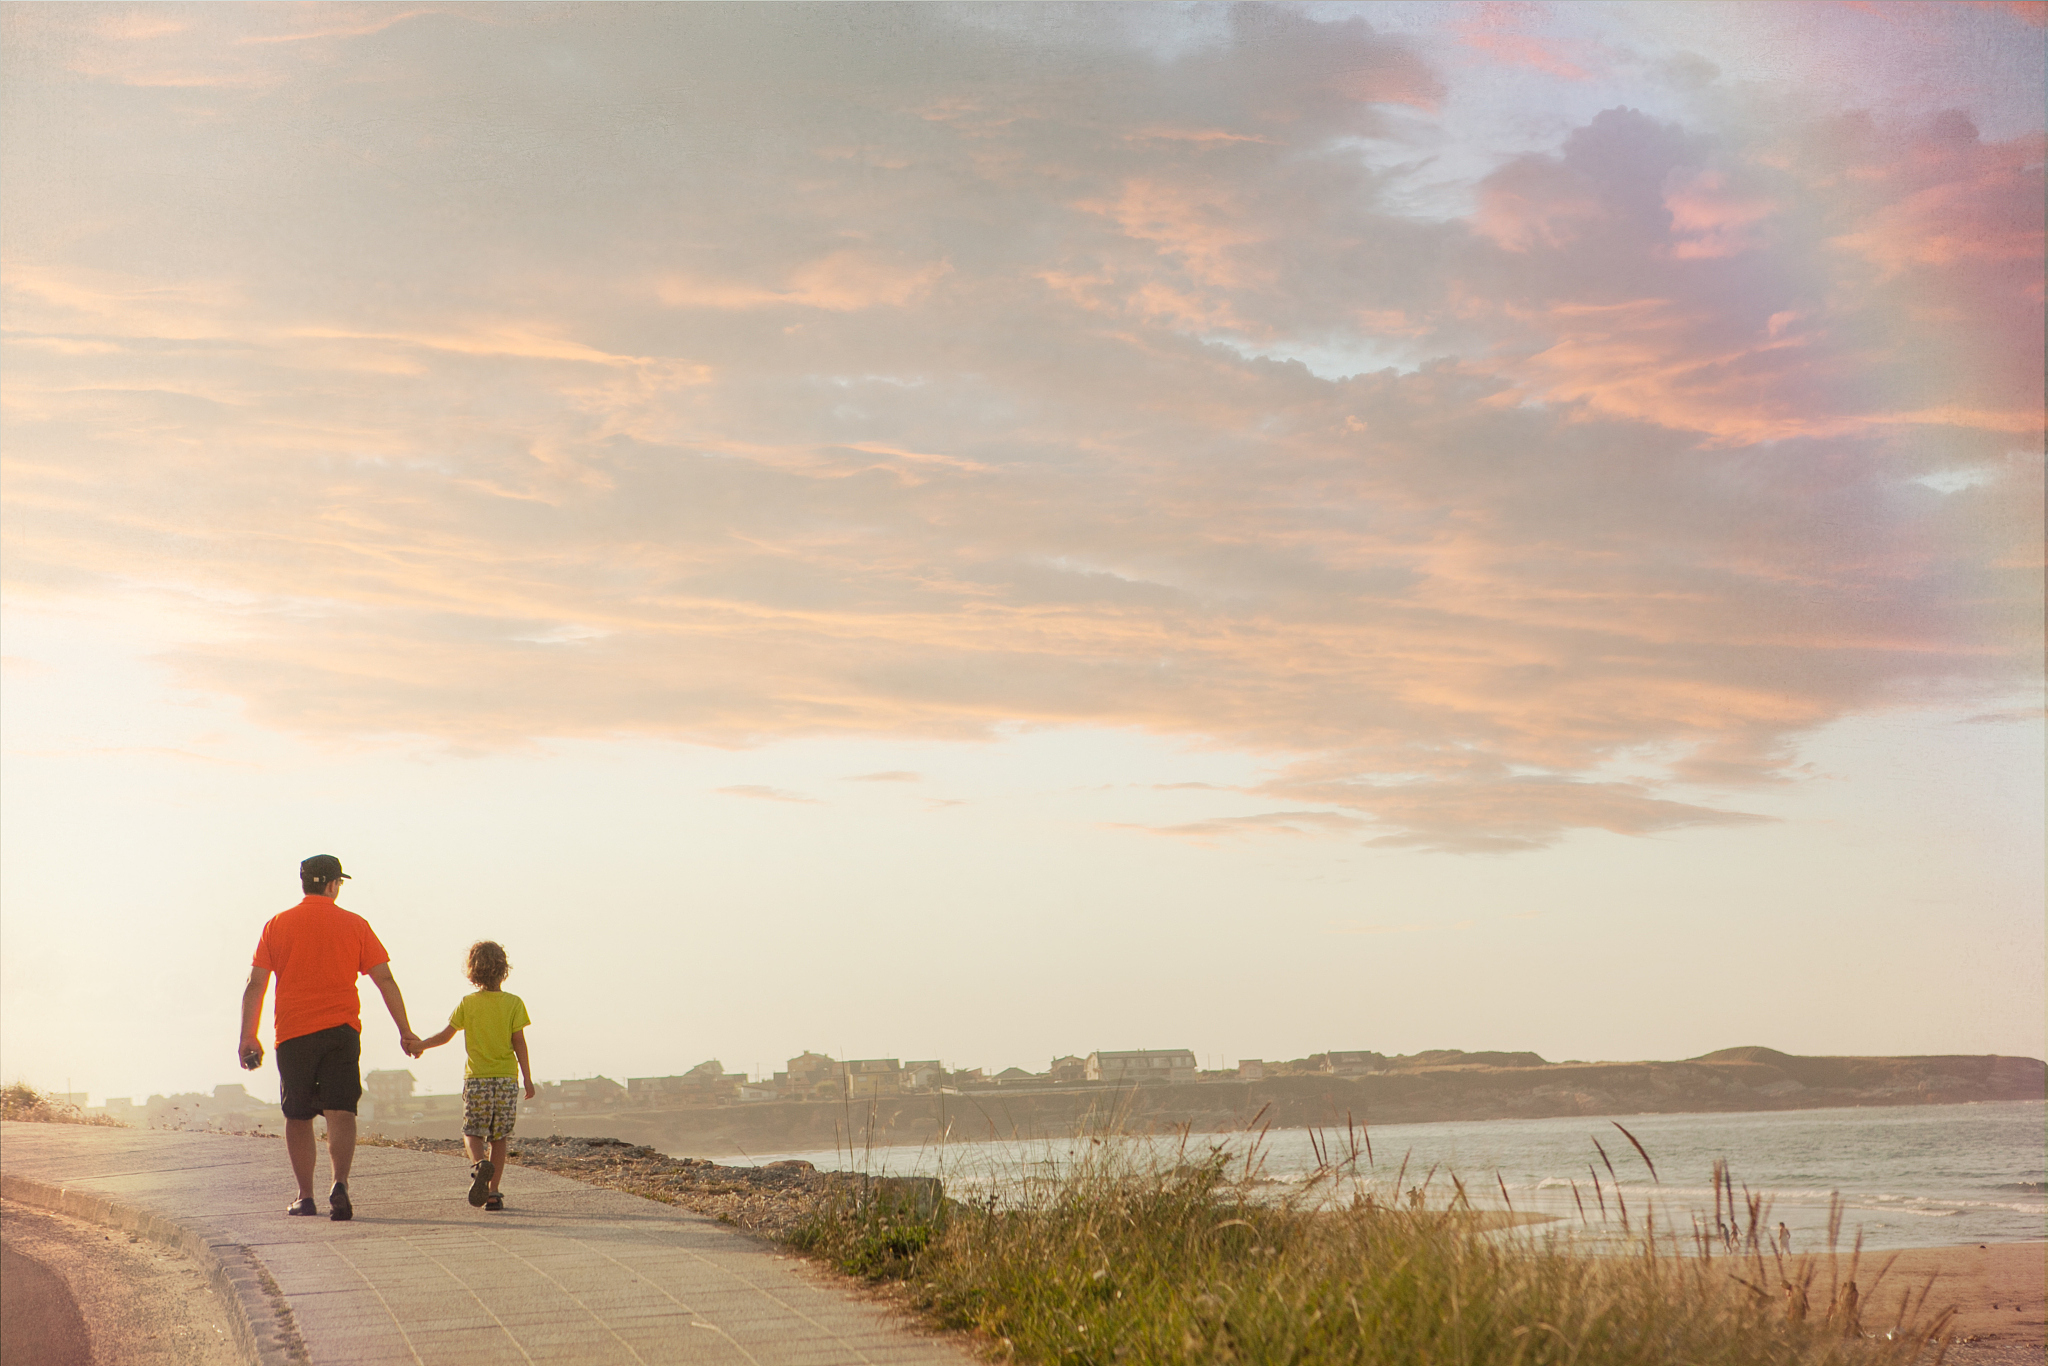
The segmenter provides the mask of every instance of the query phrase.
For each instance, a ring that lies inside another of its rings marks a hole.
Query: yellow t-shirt
[[[515,1077],[519,1075],[511,1040],[512,1033],[527,1027],[530,1021],[522,999],[508,992],[479,990],[462,999],[449,1017],[449,1024],[464,1032],[467,1055],[465,1078]]]

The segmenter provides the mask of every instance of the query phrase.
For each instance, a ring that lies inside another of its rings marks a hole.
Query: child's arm
[[[454,1036],[458,1032],[456,1026],[451,1024],[436,1034],[420,1039],[419,1043],[422,1051],[448,1043]]]
[[[534,1099],[538,1091],[533,1081],[529,1056],[523,1029],[514,1031],[511,1035],[511,1043],[519,1064],[524,1082],[524,1097],[529,1100]]]

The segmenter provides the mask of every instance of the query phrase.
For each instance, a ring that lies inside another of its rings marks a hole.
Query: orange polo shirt
[[[343,1024],[362,1032],[356,977],[389,960],[389,956],[365,919],[340,908],[331,897],[308,894],[300,904],[272,918],[264,927],[252,964],[276,973],[274,1037],[275,1044]]]

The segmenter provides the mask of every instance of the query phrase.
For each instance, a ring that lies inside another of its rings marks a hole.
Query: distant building
[[[741,1104],[775,1101],[780,1098],[779,1090],[773,1085],[766,1083],[747,1083],[737,1086],[736,1099]]]
[[[626,1084],[629,1102],[636,1106],[654,1106],[679,1103],[686,1090],[686,1078],[683,1074],[654,1077],[629,1077]]]
[[[607,1078],[600,1076],[590,1078],[541,1084],[534,1108],[548,1114],[595,1113],[617,1111],[628,1095],[626,1088]]]
[[[995,1075],[994,1080],[1000,1084],[1041,1080],[1041,1075],[1031,1073],[1022,1068],[1013,1066],[1005,1069]]]
[[[1086,1079],[1092,1081],[1119,1082],[1192,1082],[1196,1080],[1197,1063],[1193,1051],[1184,1049],[1142,1050],[1098,1051],[1090,1054],[1086,1061]]]
[[[836,1061],[828,1055],[808,1051],[788,1060],[783,1092],[788,1098],[802,1100],[835,1100],[844,1097],[844,1085]]]
[[[1061,1084],[1071,1084],[1088,1080],[1088,1064],[1086,1059],[1071,1054],[1051,1060],[1047,1075],[1051,1081]]]
[[[658,1077],[628,1078],[626,1090],[628,1103],[638,1108],[658,1108],[726,1103],[737,1098],[738,1089],[747,1079],[746,1074],[725,1073],[719,1060],[711,1059],[697,1065],[684,1074]]]
[[[939,1060],[913,1060],[903,1064],[903,1086],[906,1091],[921,1092],[935,1090],[943,1084],[945,1073]]]
[[[1374,1051],[1331,1051],[1325,1055],[1324,1070],[1337,1075],[1361,1075],[1381,1070],[1386,1064],[1386,1056]]]
[[[138,1118],[148,1127],[185,1130],[245,1132],[260,1128],[266,1120],[277,1121],[276,1108],[248,1094],[241,1084],[218,1086],[211,1095],[200,1093],[181,1093],[168,1096],[152,1095],[140,1110],[124,1098],[122,1107],[128,1113],[116,1116],[134,1124]]]
[[[429,1122],[445,1120],[460,1120],[464,1107],[461,1093],[415,1094],[402,1103],[401,1111],[388,1118],[416,1122]],[[539,1107],[526,1103],[529,1112]]]
[[[1265,1073],[1265,1067],[1263,1061],[1258,1059],[1239,1059],[1236,1072],[1241,1080],[1252,1081],[1263,1080]]]
[[[856,1099],[897,1094],[902,1091],[903,1071],[900,1061],[896,1059],[863,1059],[848,1061],[838,1064],[839,1073],[844,1083],[846,1097]]]
[[[412,1109],[411,1101],[417,1081],[410,1070],[371,1070],[363,1079],[364,1096],[370,1103],[369,1113],[362,1118],[386,1121],[401,1121],[409,1117]]]

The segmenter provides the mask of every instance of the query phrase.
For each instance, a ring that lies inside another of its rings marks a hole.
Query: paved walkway
[[[287,1218],[282,1210],[294,1192],[281,1140],[11,1122],[0,1125],[0,1193],[180,1245],[202,1265],[246,1330],[245,1356],[269,1366],[447,1366],[565,1363],[643,1366],[690,1363],[772,1366],[959,1366],[972,1358],[855,1296],[816,1270],[693,1213],[514,1165],[504,1178],[507,1212],[487,1215],[466,1205],[466,1164],[459,1158],[380,1147],[359,1147],[350,1184],[356,1211],[352,1222],[324,1218],[328,1177],[323,1146],[317,1188],[323,1218]]]

